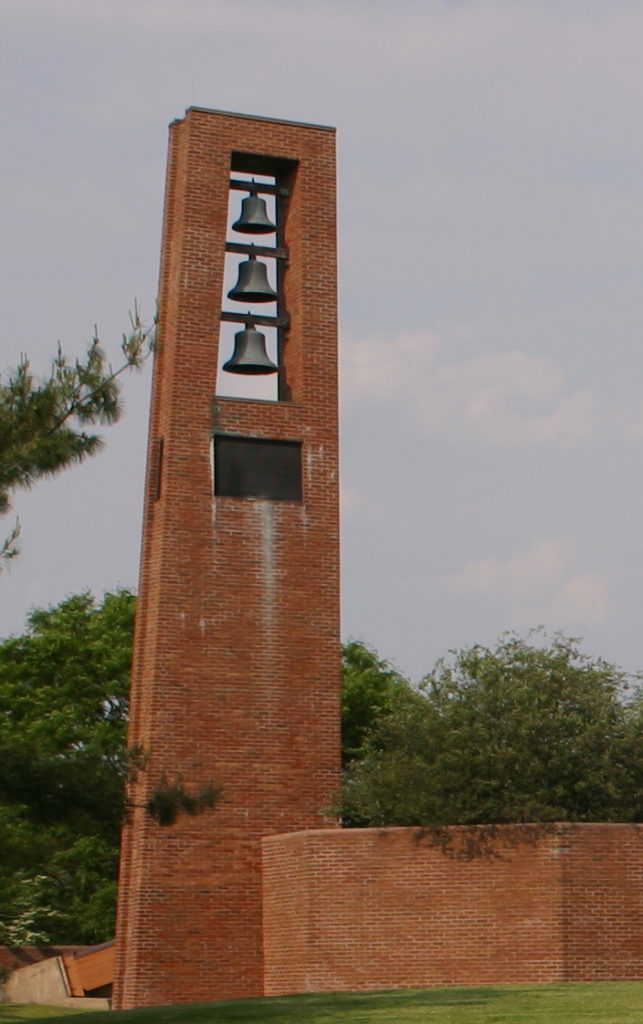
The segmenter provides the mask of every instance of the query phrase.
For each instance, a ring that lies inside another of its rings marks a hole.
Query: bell
[[[223,369],[231,373],[252,375],[269,374],[278,371],[278,366],[271,361],[266,352],[266,342],[265,335],[261,332],[256,330],[253,323],[248,322],[245,329],[235,334],[235,347],[230,360],[223,365]]]
[[[272,302],[278,300],[278,293],[272,289],[268,281],[266,264],[257,260],[252,252],[247,260],[239,264],[239,275],[237,283],[228,293],[228,298],[242,302]]]
[[[242,201],[241,217],[232,225],[233,230],[244,233],[253,234],[265,234],[277,231],[276,225],[271,222],[268,215],[265,200],[256,194],[251,194]]]

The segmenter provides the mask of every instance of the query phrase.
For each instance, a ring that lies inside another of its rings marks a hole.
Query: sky
[[[641,622],[643,607],[643,132],[643,3],[631,0],[217,0],[0,0],[1,276],[4,372],[28,352],[35,372],[45,372],[59,340],[70,357],[81,354],[97,327],[113,362],[134,301],[151,318],[156,294],[168,124],[192,105],[330,125],[338,130],[342,480],[342,635],[363,640],[416,681],[450,650],[539,626],[584,638],[583,649],[634,672],[643,669]],[[28,611],[89,587],[95,593],[137,583],[150,366],[124,383],[125,416],[105,433],[105,450],[90,461],[15,496],[13,516],[20,516],[22,552],[0,578],[0,636],[22,631]]]

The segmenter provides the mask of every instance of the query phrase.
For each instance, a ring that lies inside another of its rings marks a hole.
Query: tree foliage
[[[195,816],[216,805],[221,792],[221,786],[215,784],[211,781],[201,785],[196,793],[191,793],[186,787],[180,774],[170,781],[164,773],[145,805],[146,812],[161,826],[173,825],[181,814]]]
[[[71,362],[59,347],[48,374],[41,378],[34,377],[28,357],[22,356],[16,368],[0,384],[0,515],[10,510],[13,492],[19,487],[30,487],[41,478],[52,475],[96,453],[102,445],[102,437],[86,428],[99,424],[108,425],[117,421],[123,411],[119,396],[119,379],[126,370],[141,366],[152,346],[154,327],[143,324],[135,306],[129,333],[123,335],[121,345],[122,363],[115,369],[110,365],[96,333],[83,358]],[[0,547],[0,556],[6,559],[16,556],[19,525],[18,521]]]
[[[402,702],[389,714],[378,718],[366,743],[363,757],[346,770],[341,809],[345,823],[360,825],[436,825],[566,820],[583,821],[642,821],[643,812],[643,711],[637,685],[611,664],[582,655],[575,641],[559,634],[546,643],[530,642],[509,634],[493,649],[475,646],[456,652],[450,661],[441,661],[422,683],[417,699]]]
[[[119,835],[124,809],[123,787],[129,765],[125,744],[134,596],[123,590],[107,595],[99,606],[88,593],[71,597],[55,608],[31,612],[26,634],[0,642],[0,942],[46,941],[69,942],[101,941],[112,934]]]
[[[414,825],[434,828],[448,824],[493,824],[515,822],[643,820],[643,701],[637,684],[612,665],[583,655],[575,641],[560,635],[549,641],[506,636],[495,648],[469,647],[438,663],[417,690],[364,643],[353,641],[343,646],[342,732],[345,769],[341,811],[344,825]],[[97,604],[88,593],[69,598],[57,607],[32,612],[25,635],[0,642],[0,942],[95,942],[113,934],[119,832],[126,808],[123,784],[133,764],[124,747],[135,597],[120,590]],[[199,813],[217,803],[219,787],[179,776],[161,779],[145,807],[158,826],[173,824],[179,814]]]
[[[409,697],[412,693],[409,683],[386,661],[361,641],[352,640],[342,645],[342,677],[341,706],[342,758],[344,766],[364,756],[366,741],[381,716],[389,714],[401,700]]]
[[[128,809],[124,783],[133,772],[147,770],[145,752],[125,749],[135,598],[127,589],[107,594],[98,605],[88,592],[68,598],[56,607],[32,611],[25,634],[0,642],[0,943],[51,942],[101,942],[113,935],[120,830]],[[162,775],[144,807],[158,826],[170,826],[183,814],[196,815],[216,805],[221,789],[211,781],[183,780],[179,774],[171,780]]]

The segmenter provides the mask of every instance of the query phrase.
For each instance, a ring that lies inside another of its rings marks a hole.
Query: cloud
[[[433,334],[422,332],[405,332],[392,339],[372,336],[359,339],[342,339],[345,371],[342,378],[343,393],[348,400],[368,403],[402,398],[405,393],[414,388],[414,383],[420,375],[428,380],[440,345],[439,341]]]
[[[363,496],[358,489],[348,486],[342,481],[340,484],[340,503],[341,513],[344,518],[349,517],[357,517],[361,515],[364,507],[364,500]]]
[[[405,415],[430,434],[444,434],[509,447],[525,444],[555,444],[571,447],[588,440],[594,435],[598,420],[597,398],[592,388],[575,390],[570,387],[559,363],[552,358],[516,350],[486,355],[460,361],[448,361],[444,345],[432,333],[403,333],[392,339],[368,338],[345,342],[343,397],[349,405],[374,405],[395,402]]]
[[[576,573],[569,567],[572,560],[572,546],[568,540],[559,538],[542,539],[529,547],[516,551],[505,560],[488,558],[469,563],[461,569],[445,577],[445,582],[452,593],[463,598],[488,601],[492,600],[505,608],[504,614],[514,628],[524,628],[542,623],[552,628],[575,629],[603,623],[609,620],[614,610],[607,575],[593,570]]]
[[[636,401],[625,404],[615,410],[613,418],[616,427],[620,434],[625,440],[633,442],[638,445],[643,441],[643,413],[640,407],[640,401]]]
[[[451,588],[459,593],[483,595],[503,591],[511,598],[520,600],[525,594],[540,594],[561,582],[568,553],[568,543],[560,539],[545,539],[528,548],[516,552],[503,562],[489,558],[472,562],[448,578]]]
[[[591,389],[568,392],[560,365],[552,358],[516,351],[484,356],[441,368],[436,376],[435,387],[437,401],[432,408],[431,419],[439,415],[441,420],[458,418],[464,427],[489,442],[512,446],[523,443],[557,442],[570,447],[592,436],[595,423],[595,398]]]
[[[551,613],[553,622],[557,617],[562,621],[569,619],[596,624],[605,622],[610,618],[612,611],[612,603],[609,596],[608,582],[604,574],[590,571],[573,576],[566,583],[551,606]]]

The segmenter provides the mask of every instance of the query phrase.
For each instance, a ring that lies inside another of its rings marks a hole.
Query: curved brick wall
[[[643,979],[643,825],[567,824],[543,827],[500,826],[490,836],[484,828],[450,827],[438,838],[409,828],[301,832],[264,838],[264,958],[266,994],[460,984],[623,979]]]

